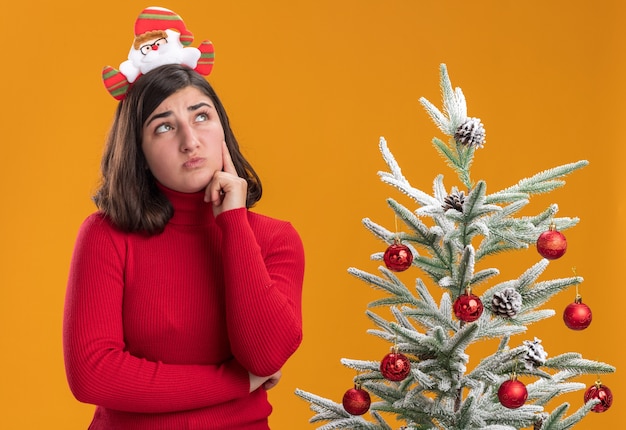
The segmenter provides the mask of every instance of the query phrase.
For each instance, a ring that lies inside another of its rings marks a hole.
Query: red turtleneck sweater
[[[88,217],[80,228],[71,264],[65,307],[64,330],[64,350],[68,383],[77,400],[98,405],[90,430],[268,429],[267,418],[272,411],[262,387],[249,395],[249,372],[260,376],[270,375],[279,370],[300,344],[302,335],[301,304],[304,258],[301,240],[291,224],[240,209],[224,212],[214,219],[210,204],[203,203],[203,193],[185,194],[164,189],[175,210],[163,233],[153,236],[122,233],[98,212]]]

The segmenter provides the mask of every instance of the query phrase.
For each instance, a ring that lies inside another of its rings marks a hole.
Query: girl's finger
[[[238,175],[228,148],[225,141],[223,141],[222,149],[223,163],[223,171],[229,173],[236,175]]]

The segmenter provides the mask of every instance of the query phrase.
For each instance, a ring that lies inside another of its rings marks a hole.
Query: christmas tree
[[[535,216],[520,216],[532,195],[549,192],[564,185],[564,176],[589,164],[584,160],[543,171],[495,193],[488,194],[485,181],[472,182],[470,170],[475,153],[485,143],[485,130],[479,118],[468,117],[465,98],[461,89],[452,87],[446,67],[442,64],[440,70],[443,110],[421,97],[420,102],[449,142],[434,137],[433,146],[458,176],[461,185],[446,190],[442,174],[435,177],[433,195],[412,187],[382,137],[378,146],[390,171],[379,173],[380,179],[408,197],[418,206],[413,211],[392,198],[386,200],[396,217],[395,229],[386,228],[367,218],[362,221],[368,230],[387,245],[386,251],[373,254],[372,259],[385,262],[379,267],[380,275],[353,268],[347,271],[374,288],[384,291],[386,296],[368,304],[367,315],[377,328],[368,331],[391,344],[391,352],[380,361],[341,359],[342,364],[356,371],[354,387],[347,390],[341,403],[298,389],[296,394],[310,403],[315,414],[309,422],[321,424],[320,430],[337,429],[393,429],[384,418],[403,423],[402,429],[489,430],[508,430],[526,428],[549,430],[570,429],[591,411],[602,412],[611,407],[612,395],[610,389],[599,381],[589,387],[571,380],[583,374],[599,375],[614,372],[614,366],[584,358],[573,351],[549,358],[540,339],[517,341],[515,336],[524,333],[529,325],[556,315],[554,310],[540,308],[555,295],[571,287],[576,287],[576,300],[565,309],[562,319],[570,330],[583,330],[591,323],[591,311],[578,294],[578,285],[584,280],[578,276],[559,279],[538,280],[549,263],[565,254],[567,243],[562,231],[577,224],[578,218],[556,217],[558,206],[553,204]],[[517,279],[495,282],[499,269],[483,266],[489,257],[508,251],[528,249],[532,244],[540,254],[538,263],[523,270]],[[565,393],[585,389],[580,408],[568,415],[569,404],[565,402],[548,412],[546,404]],[[472,360],[473,367],[469,368],[468,346],[489,339],[498,339],[491,355]],[[410,269],[420,271],[425,279],[417,278],[414,289],[408,288],[395,273]],[[390,321],[375,312],[379,308],[387,308]],[[432,291],[441,295],[438,304]],[[398,231],[399,219],[405,231]]]

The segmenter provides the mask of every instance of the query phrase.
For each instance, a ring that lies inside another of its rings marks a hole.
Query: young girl
[[[99,210],[87,218],[80,228],[70,268],[64,320],[64,349],[68,382],[77,400],[98,405],[90,429],[172,429],[267,429],[271,409],[265,392],[280,380],[280,369],[297,348],[302,338],[301,304],[304,258],[301,240],[291,224],[248,211],[261,196],[261,184],[255,172],[240,152],[225,111],[213,89],[203,77],[185,65],[163,65],[140,76],[118,106],[102,160],[102,183],[94,198]]]

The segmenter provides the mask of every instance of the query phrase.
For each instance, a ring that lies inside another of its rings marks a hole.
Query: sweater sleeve
[[[110,224],[98,215],[93,215],[84,222],[79,232],[71,263],[65,305],[63,335],[64,354],[67,378],[71,390],[78,400],[117,410],[144,413],[180,411],[210,406],[249,395],[249,373],[234,358],[218,365],[177,365],[151,361],[131,355],[125,348],[122,321],[124,278],[125,244],[122,235],[114,232]]]
[[[233,354],[244,367],[254,374],[262,376],[270,375],[279,370],[298,347],[302,339],[301,295],[304,272],[304,251],[299,235],[290,223],[264,218],[251,227],[246,208],[223,212],[215,220],[223,232],[222,246],[225,281],[226,312],[229,337]]]

